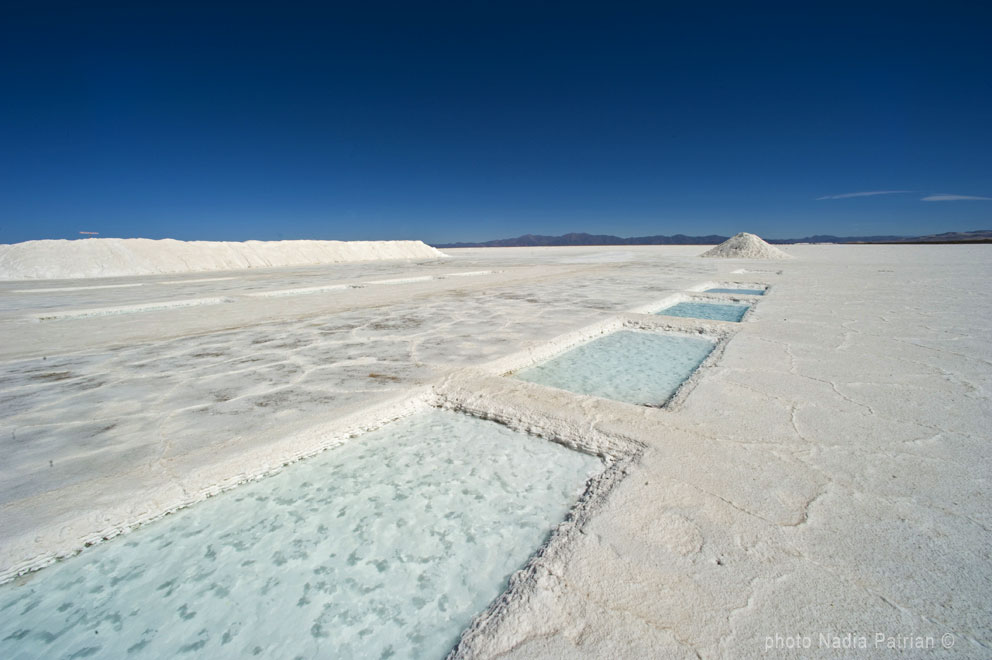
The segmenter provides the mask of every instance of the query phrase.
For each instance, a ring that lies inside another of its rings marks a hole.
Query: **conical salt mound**
[[[735,258],[758,259],[792,259],[790,255],[769,244],[756,235],[742,232],[699,256],[710,258]]]

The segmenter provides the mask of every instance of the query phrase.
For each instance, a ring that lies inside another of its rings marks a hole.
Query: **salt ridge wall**
[[[107,238],[71,240],[38,240],[0,246],[0,280],[52,279],[67,279],[232,270],[285,266],[296,266],[376,260],[446,257],[442,252],[419,241],[320,241],[312,240],[223,242]]]

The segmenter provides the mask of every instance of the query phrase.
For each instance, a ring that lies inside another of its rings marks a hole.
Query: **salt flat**
[[[992,271],[988,246],[789,246],[793,261],[699,260],[700,247],[620,247],[449,250],[450,259],[97,279],[0,283],[2,462],[0,480],[0,575],[7,577],[100,539],[378,424],[419,395],[582,443],[628,451],[623,474],[556,537],[495,606],[476,621],[455,652],[461,657],[785,657],[988,656],[992,647],[989,495],[992,374],[992,300],[987,287]],[[500,375],[591,329],[614,323],[661,323],[649,308],[711,281],[770,285],[743,324],[733,324],[722,352],[670,409],[642,408],[541,387]],[[934,649],[907,649],[917,639],[934,641]],[[209,305],[177,306],[177,301],[220,300]],[[288,289],[296,295],[251,295]]]

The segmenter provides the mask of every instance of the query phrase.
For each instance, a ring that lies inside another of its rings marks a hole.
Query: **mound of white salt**
[[[377,260],[446,257],[442,252],[419,241],[318,241],[312,240],[223,242],[102,238],[74,240],[38,240],[0,246],[0,280],[51,279],[66,279],[231,270],[284,266],[296,266]]]
[[[792,256],[769,244],[754,234],[741,232],[699,256],[710,258],[736,258],[759,259],[791,259]]]

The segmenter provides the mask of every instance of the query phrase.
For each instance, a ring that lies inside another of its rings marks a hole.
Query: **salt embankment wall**
[[[439,258],[447,255],[420,241],[330,241],[307,240],[224,242],[139,239],[98,238],[73,240],[38,240],[0,246],[0,280],[65,279],[201,272],[287,266],[299,266],[377,260]]]

